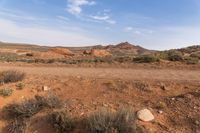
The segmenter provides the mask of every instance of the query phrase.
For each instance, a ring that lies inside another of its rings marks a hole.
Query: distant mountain
[[[122,55],[120,56],[129,55],[139,55],[146,54],[150,54],[154,51],[146,49],[140,46],[131,44],[128,42],[123,42],[121,43],[120,43],[116,45],[109,45],[104,47],[104,49],[105,49],[109,51],[114,55]]]

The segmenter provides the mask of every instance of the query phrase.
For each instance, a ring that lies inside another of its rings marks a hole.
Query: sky
[[[75,47],[79,46],[100,45],[115,44],[127,41],[135,45],[139,45],[149,49],[161,50],[185,47],[191,45],[200,45],[200,0],[0,0],[0,41],[6,42],[39,44],[41,45],[58,46],[71,46]]]

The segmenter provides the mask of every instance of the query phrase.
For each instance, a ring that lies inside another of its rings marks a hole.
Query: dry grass
[[[25,133],[25,131],[27,127],[27,120],[28,120],[33,116],[41,111],[42,109],[47,108],[58,108],[62,106],[62,102],[59,99],[59,98],[54,95],[48,95],[47,97],[35,96],[35,98],[27,100],[25,100],[20,103],[16,103],[10,104],[3,108],[3,111],[7,114],[7,118],[12,120],[10,124],[9,124],[7,128],[9,133]]]
[[[4,111],[7,113],[10,118],[29,118],[36,114],[40,111],[45,108],[56,108],[61,106],[62,104],[60,100],[56,96],[50,95],[46,97],[37,96],[36,95],[34,99],[24,100],[24,101],[20,103],[16,103],[10,104],[5,107],[4,106]]]
[[[25,120],[21,120],[20,118],[20,120],[16,119],[14,120],[9,124],[7,128],[9,132],[10,133],[25,133],[25,131],[27,127],[28,126],[26,121]]]
[[[73,131],[75,127],[75,123],[73,119],[67,112],[61,111],[59,112],[53,112],[53,113],[49,115],[49,119],[50,121],[57,133],[69,133],[73,132]]]
[[[4,88],[6,89],[0,89],[0,96],[7,97],[11,95],[12,95],[13,90],[8,88]]]
[[[135,113],[130,110],[126,109],[120,109],[120,110],[116,112],[112,112],[107,110],[100,111],[92,115],[88,118],[88,124],[87,128],[89,133],[138,133],[143,132],[137,128],[135,121]]]
[[[25,73],[17,71],[11,70],[7,70],[9,71],[4,71],[0,73],[0,82],[2,83],[6,83],[15,82],[22,81],[24,79],[25,75]]]
[[[23,83],[18,83],[17,85],[16,83],[16,88],[19,90],[23,90],[25,86],[25,84]]]

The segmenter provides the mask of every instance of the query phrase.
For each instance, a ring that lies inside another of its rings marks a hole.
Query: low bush
[[[7,127],[7,128],[9,132],[10,133],[25,133],[25,131],[28,125],[27,124],[26,120],[18,119],[16,119],[12,121]]]
[[[168,57],[167,56],[168,60],[173,61],[183,61],[183,57],[182,53],[178,51],[172,50],[173,51],[168,51],[167,55]]]
[[[139,63],[148,63],[159,62],[159,58],[156,57],[152,55],[142,55],[144,56],[140,56],[133,58],[133,61]]]
[[[25,75],[25,73],[17,71],[11,70],[7,70],[9,71],[4,71],[0,73],[0,82],[2,83],[6,83],[15,82],[22,81],[24,79]]]
[[[16,88],[19,90],[21,90],[26,86],[22,83],[18,83],[17,85],[16,83]]]
[[[61,111],[59,112],[54,112],[51,114],[49,116],[50,123],[52,124],[57,133],[69,133],[73,132],[74,128],[75,128],[75,124],[73,119],[72,118],[67,112]]]
[[[29,118],[36,114],[40,111],[45,108],[57,108],[61,106],[62,105],[60,99],[55,96],[42,97],[40,96],[35,96],[35,98],[27,100],[22,101],[24,102],[19,103],[15,103],[7,105],[3,110],[7,113],[10,118],[16,118],[14,119],[21,118]]]
[[[200,52],[195,52],[197,53],[193,53],[189,56],[191,57],[200,59]]]
[[[12,95],[13,91],[14,90],[7,88],[3,88],[5,89],[0,89],[0,96],[7,97]]]
[[[195,57],[186,57],[188,58],[184,58],[184,61],[188,64],[197,64],[199,61],[199,59]]]
[[[88,122],[87,127],[89,133],[142,133],[142,130],[138,128],[137,127],[135,121],[135,114],[131,111],[126,109],[122,109],[116,112],[113,112],[105,110],[98,112],[92,115],[88,118]]]

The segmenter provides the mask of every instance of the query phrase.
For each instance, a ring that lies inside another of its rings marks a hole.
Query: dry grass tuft
[[[120,109],[119,111],[115,112],[113,112],[106,110],[101,111],[96,113],[92,115],[88,118],[88,124],[87,128],[89,133],[142,133],[141,130],[138,129],[135,122],[135,113],[128,109]]]
[[[75,127],[75,123],[71,116],[67,113],[63,111],[58,111],[60,112],[52,112],[54,113],[50,114],[49,119],[50,121],[57,133],[69,133],[73,132],[73,131]]]
[[[5,89],[0,89],[0,96],[7,97],[12,95],[13,91],[14,90],[7,88],[3,88]]]
[[[9,71],[4,71],[0,73],[0,82],[3,83],[8,83],[22,81],[24,79],[25,75],[25,73],[17,71],[11,70],[7,70]]]
[[[46,97],[37,96],[36,95],[34,99],[24,100],[24,101],[20,103],[16,103],[10,104],[5,107],[4,106],[4,111],[7,113],[10,118],[29,118],[36,114],[40,111],[45,108],[58,108],[62,106],[62,102],[59,99],[59,98],[53,95],[50,95]]]

